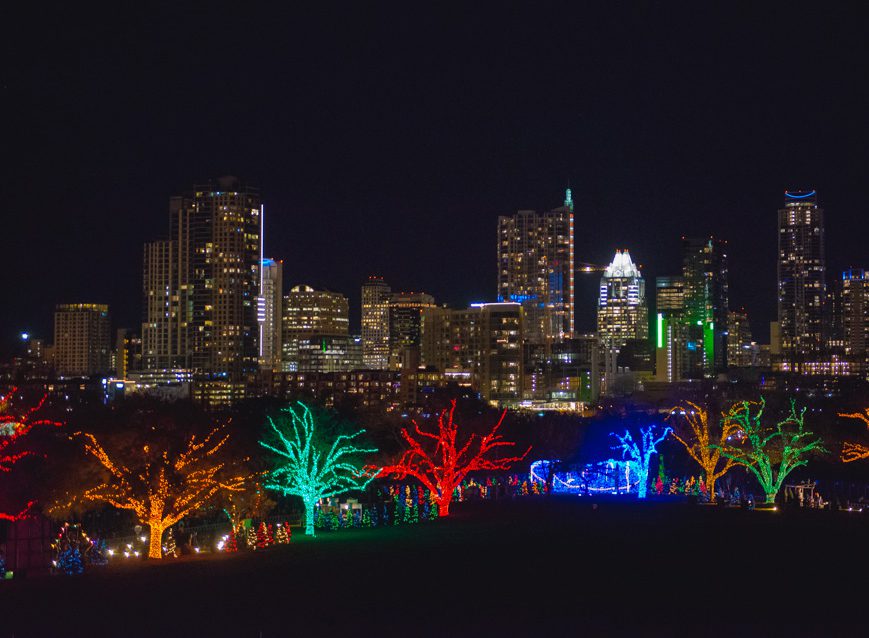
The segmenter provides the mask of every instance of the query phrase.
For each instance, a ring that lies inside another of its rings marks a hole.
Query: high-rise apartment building
[[[818,361],[822,355],[823,339],[823,322],[826,292],[826,270],[824,240],[824,212],[818,205],[816,191],[786,191],[784,205],[778,212],[778,322],[780,330],[781,350],[777,367],[783,371],[800,372],[806,363]]]
[[[188,344],[188,309],[182,300],[186,301],[181,288],[178,247],[177,241],[163,240],[146,243],[144,247],[143,262],[143,320],[141,329],[143,368],[151,370],[183,369],[189,367]]]
[[[325,290],[317,290],[307,285],[297,285],[292,288],[284,298],[282,327],[283,335],[283,356],[282,369],[287,372],[326,372],[346,370],[356,367],[353,352],[353,340],[349,334],[349,303],[347,298],[339,293]]]
[[[169,198],[170,239],[146,244],[144,258],[144,315],[142,328],[144,365],[147,370],[185,370],[194,373],[194,397],[212,405],[231,401],[244,396],[254,380],[260,356],[258,309],[262,286],[263,211],[258,190],[242,184],[236,177],[221,177],[214,183],[195,185],[190,193]]]
[[[190,365],[196,373],[229,385],[233,394],[241,394],[256,372],[259,355],[257,309],[262,258],[262,209],[259,191],[243,184],[235,177],[221,177],[217,182],[194,186],[194,192],[170,199],[170,226],[172,239],[177,242],[181,301],[185,307]]]
[[[372,276],[362,285],[361,296],[361,329],[363,365],[370,369],[384,370],[388,369],[390,349],[390,308],[391,287],[380,277]]]
[[[842,318],[845,355],[853,359],[856,364],[865,364],[869,350],[869,273],[863,269],[852,268],[843,272],[842,281]]]
[[[82,377],[108,372],[110,368],[111,345],[110,324],[107,305],[89,303],[57,304],[54,316],[54,360],[57,373],[60,377]]]
[[[282,281],[282,261],[265,258],[262,260],[260,293],[258,300],[259,346],[259,359],[261,369],[279,370],[282,357],[282,328],[283,306]]]
[[[526,325],[526,338],[530,344],[550,344],[571,337],[575,328],[574,283],[574,206],[571,190],[567,189],[563,206],[544,213],[528,210],[520,210],[515,215],[498,217],[498,288],[497,297],[499,302],[516,302],[523,305]]]
[[[683,262],[684,304],[683,317],[687,331],[687,365],[684,373],[687,378],[711,377],[727,368],[728,276],[726,242],[712,238],[683,238]]]
[[[753,341],[747,313],[743,311],[729,311],[728,316],[728,337],[727,341],[728,357],[728,367],[741,368],[759,365],[759,347]]]
[[[422,323],[422,317],[425,309],[435,307],[434,297],[425,293],[407,292],[391,293],[389,301],[389,368],[393,370],[401,369],[405,350],[410,349],[419,349],[421,345]]]

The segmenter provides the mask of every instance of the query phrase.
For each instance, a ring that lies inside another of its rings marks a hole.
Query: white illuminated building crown
[[[605,270],[604,275],[605,278],[618,278],[641,277],[640,271],[632,261],[628,250],[617,250],[613,260]]]

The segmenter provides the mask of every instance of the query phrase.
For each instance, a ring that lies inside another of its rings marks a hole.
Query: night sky
[[[5,299],[0,317],[0,342],[8,346],[24,328],[51,341],[52,310],[56,302],[109,302],[115,327],[139,328],[142,244],[168,233],[168,198],[210,178],[232,173],[262,189],[267,215],[266,252],[284,261],[284,285],[306,282],[348,294],[357,323],[360,284],[369,274],[382,274],[395,290],[423,290],[455,306],[495,298],[495,218],[522,208],[548,209],[560,205],[568,182],[575,192],[577,261],[607,263],[616,248],[627,248],[644,269],[651,304],[655,276],[680,273],[680,235],[713,233],[729,241],[731,307],[748,309],[757,340],[765,341],[775,313],[776,214],[785,189],[816,188],[827,214],[828,269],[869,265],[865,196],[869,155],[869,61],[864,14],[854,14],[849,3],[808,8],[792,3],[721,4],[713,13],[706,3],[597,3],[570,12],[454,7],[434,11],[370,9],[364,3],[280,14],[248,13],[241,2],[233,11],[144,7],[86,15],[78,5],[5,18],[2,73],[3,141],[2,201],[5,239],[0,277]],[[577,293],[578,329],[593,329],[598,275],[581,275]]]

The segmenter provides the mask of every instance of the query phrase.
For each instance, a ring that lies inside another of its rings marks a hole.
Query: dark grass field
[[[293,544],[255,553],[195,556],[158,564],[120,564],[76,578],[51,577],[0,583],[0,638],[38,636],[193,636],[274,637],[315,636],[869,636],[869,545],[869,515],[811,510],[791,512],[747,511],[675,503],[595,501],[555,497],[530,500],[457,505],[450,519],[416,526],[323,533],[312,541],[295,534]]]

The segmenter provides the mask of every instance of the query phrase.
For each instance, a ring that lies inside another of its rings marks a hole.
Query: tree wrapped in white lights
[[[655,425],[640,429],[640,444],[633,440],[630,431],[626,430],[624,435],[619,435],[615,433],[610,434],[619,440],[619,444],[611,449],[621,449],[623,459],[631,461],[636,464],[636,472],[639,478],[638,491],[638,498],[645,499],[647,495],[649,467],[651,456],[657,453],[657,445],[663,441],[671,431],[671,427],[666,427],[658,437],[655,436]]]
[[[360,430],[350,435],[339,435],[329,444],[317,438],[313,414],[305,404],[298,402],[298,408],[288,407],[281,410],[286,416],[276,421],[268,416],[268,422],[277,439],[275,446],[260,440],[260,445],[281,457],[282,463],[268,474],[264,487],[289,495],[301,497],[305,510],[305,535],[314,536],[314,509],[320,499],[365,489],[378,473],[367,473],[349,461],[351,456],[376,452],[376,449],[352,446],[350,442],[363,434],[366,430]]]

